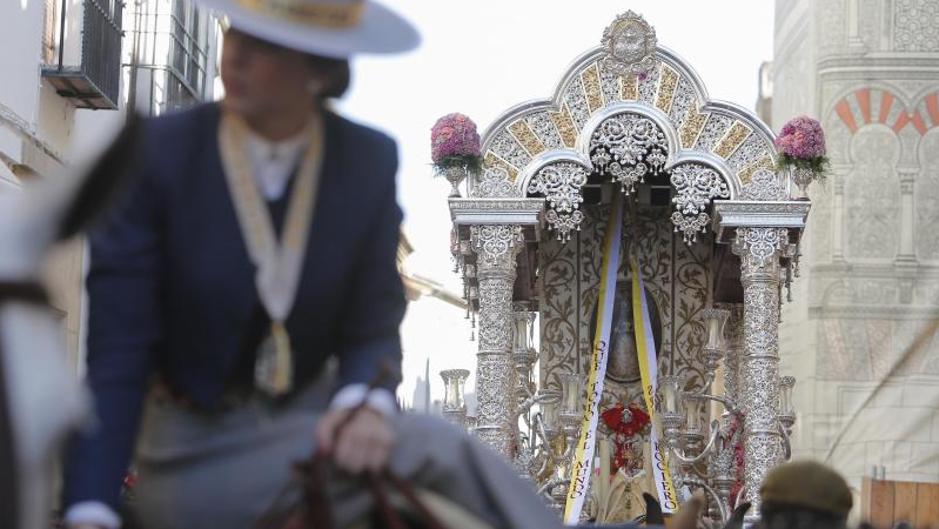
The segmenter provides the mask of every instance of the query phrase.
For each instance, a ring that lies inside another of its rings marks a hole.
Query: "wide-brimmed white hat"
[[[321,56],[342,59],[357,54],[390,54],[408,51],[419,46],[420,37],[416,29],[405,19],[388,8],[372,0],[197,0],[200,4],[227,16],[232,27],[267,41],[289,48]]]

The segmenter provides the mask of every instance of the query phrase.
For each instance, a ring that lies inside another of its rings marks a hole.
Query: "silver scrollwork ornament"
[[[667,161],[668,143],[664,133],[650,120],[635,114],[624,113],[612,117],[604,121],[593,134],[590,145],[591,159],[599,174],[611,176],[612,181],[620,183],[623,191],[626,195],[633,193],[638,184],[644,182],[646,177],[659,174],[664,170]]]
[[[755,172],[751,178],[750,182],[743,187],[741,195],[742,200],[767,201],[776,201],[785,199],[785,189],[779,183],[779,179],[773,171],[762,169]]]
[[[550,209],[546,214],[546,220],[551,228],[556,231],[558,240],[565,241],[569,240],[572,231],[580,229],[580,224],[584,217],[579,208],[583,200],[581,189],[587,182],[587,171],[580,165],[569,162],[559,162],[544,167],[533,176],[528,187],[528,193],[544,195]]]
[[[475,196],[479,198],[516,198],[520,196],[518,189],[511,180],[507,171],[501,167],[493,167],[485,170],[481,179],[476,185]]]
[[[788,230],[784,228],[737,228],[737,235],[733,244],[734,252],[742,257],[751,257],[759,268],[766,268],[771,258],[778,259],[778,252],[783,250],[784,245],[788,245]]]
[[[471,226],[471,241],[473,248],[481,263],[489,267],[506,267],[511,266],[514,271],[514,259],[523,242],[521,226],[507,225],[482,225],[478,226]],[[479,266],[477,271],[482,273],[483,267]]]
[[[671,217],[676,232],[681,231],[686,244],[696,241],[697,233],[705,231],[710,221],[710,217],[705,211],[714,198],[728,198],[730,195],[728,186],[721,176],[714,170],[702,164],[682,164],[671,170],[670,180],[676,191],[676,196],[672,199],[676,210]]]

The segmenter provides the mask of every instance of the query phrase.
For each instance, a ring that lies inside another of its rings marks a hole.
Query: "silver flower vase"
[[[794,198],[799,199],[807,199],[808,197],[807,191],[809,186],[817,177],[816,173],[813,169],[794,167],[791,170],[791,177],[793,182],[795,183],[799,190],[799,195]]]
[[[458,186],[466,177],[468,173],[468,168],[463,165],[451,165],[444,169],[443,173],[448,182],[452,185],[452,188],[449,197],[461,197]]]

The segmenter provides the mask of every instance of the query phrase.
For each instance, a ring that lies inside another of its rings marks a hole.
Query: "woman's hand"
[[[340,469],[353,474],[358,474],[365,471],[376,472],[385,469],[395,440],[395,434],[387,418],[378,411],[365,407],[355,413],[351,420],[341,431],[339,438],[335,438],[338,426],[345,421],[352,409],[339,409],[329,410],[317,423],[315,435],[318,452],[329,455]]]

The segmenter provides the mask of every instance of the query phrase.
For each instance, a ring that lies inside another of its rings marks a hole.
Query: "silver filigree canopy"
[[[544,216],[550,227],[556,231],[558,240],[566,241],[570,239],[571,232],[579,229],[584,216],[579,207],[583,200],[581,189],[587,182],[588,172],[581,166],[571,162],[559,162],[544,167],[535,174],[529,182],[528,193],[545,195],[549,208]]]
[[[645,181],[645,177],[659,174],[664,168],[667,161],[668,143],[665,134],[649,119],[636,114],[624,113],[612,117],[604,121],[593,134],[590,145],[591,160],[600,175],[611,175],[612,181],[621,183],[623,192],[628,195],[635,191],[636,185]]]
[[[654,28],[645,21],[643,17],[630,10],[616,18],[611,25],[606,28],[601,41],[606,54],[600,63],[603,68],[619,75],[638,74],[644,73],[652,69],[655,64],[655,56],[657,45],[657,38]]]

